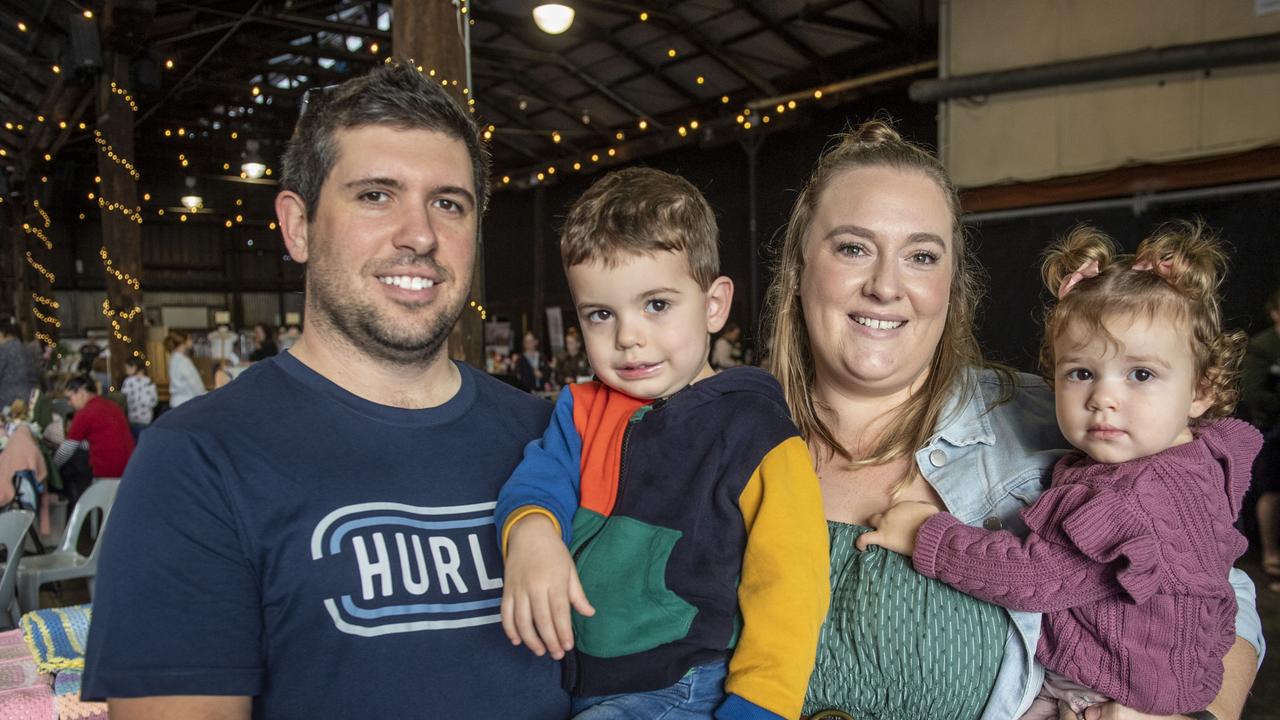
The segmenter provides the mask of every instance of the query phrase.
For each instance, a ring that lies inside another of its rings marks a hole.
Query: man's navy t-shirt
[[[457,365],[463,381],[455,397],[437,409],[405,410],[374,404],[347,393],[286,353],[253,366],[229,385],[165,415],[145,433],[124,478],[106,533],[95,594],[83,694],[86,699],[162,695],[253,695],[255,718],[565,718],[569,710],[556,663],[509,643],[499,625],[502,567],[492,515],[498,490],[520,460],[524,444],[542,434],[552,405],[502,384],[466,365]]]

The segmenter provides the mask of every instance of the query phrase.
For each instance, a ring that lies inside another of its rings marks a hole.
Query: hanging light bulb
[[[555,3],[544,3],[535,6],[532,12],[535,24],[544,32],[552,35],[564,33],[573,23],[575,12],[573,8],[567,5]]]
[[[266,170],[266,166],[261,160],[258,140],[251,139],[246,142],[246,148],[242,155],[242,160],[241,169],[248,178],[257,179],[262,178]]]
[[[186,209],[194,211],[203,205],[203,198],[198,194],[196,177],[187,176],[184,181],[188,191],[179,199],[181,203]]]

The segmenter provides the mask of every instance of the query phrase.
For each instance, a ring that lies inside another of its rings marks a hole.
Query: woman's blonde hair
[[[1199,221],[1166,222],[1140,243],[1135,254],[1120,254],[1110,237],[1090,226],[1077,226],[1046,251],[1042,265],[1042,279],[1054,299],[1046,309],[1040,357],[1040,371],[1050,384],[1054,383],[1055,367],[1054,343],[1069,326],[1083,327],[1088,336],[1100,336],[1111,346],[1117,342],[1106,326],[1106,320],[1117,318],[1158,318],[1183,325],[1189,332],[1189,340],[1196,364],[1195,372],[1212,403],[1198,420],[1202,423],[1231,414],[1238,399],[1237,376],[1248,338],[1244,332],[1224,332],[1218,292],[1227,268],[1226,256],[1217,238]],[[1082,273],[1059,300],[1063,285],[1084,267],[1096,262],[1097,275]]]
[[[795,204],[776,256],[775,275],[765,297],[765,334],[770,352],[765,365],[779,379],[794,419],[803,437],[812,446],[818,443],[858,466],[881,465],[923,447],[932,435],[948,398],[957,390],[964,392],[971,389],[966,368],[984,365],[973,330],[974,316],[981,285],[979,270],[968,255],[961,225],[959,195],[938,158],[923,147],[904,140],[892,126],[883,120],[871,120],[839,136],[819,160]],[[941,337],[930,364],[926,380],[896,412],[871,449],[855,461],[853,453],[838,440],[820,414],[813,398],[815,366],[799,296],[805,246],[821,197],[834,178],[847,171],[877,166],[922,174],[936,182],[951,211],[953,264],[947,315]],[[914,471],[892,489],[896,493],[909,484],[916,476]]]
[[[176,349],[185,343],[190,338],[190,333],[184,330],[174,329],[169,331],[163,341],[163,344],[166,350],[171,353],[176,351]]]

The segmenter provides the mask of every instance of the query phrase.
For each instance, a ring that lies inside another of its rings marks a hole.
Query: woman
[[[781,381],[798,427],[810,445],[824,494],[831,541],[832,599],[804,712],[837,709],[858,718],[1018,718],[1038,692],[1043,670],[1032,661],[1040,632],[1039,615],[1006,611],[977,601],[912,571],[910,560],[875,547],[859,552],[856,541],[872,518],[898,500],[920,500],[950,511],[966,523],[1023,530],[1018,512],[1040,494],[1065,443],[1057,431],[1051,395],[1039,380],[1004,370],[986,369],[971,326],[979,288],[960,228],[958,195],[937,159],[880,122],[870,122],[845,137],[820,160],[792,212],[768,298],[769,367]],[[1256,670],[1256,648],[1262,640],[1249,582],[1233,574],[1240,600],[1236,641],[1226,660],[1228,679],[1211,709],[1220,717],[1237,717]],[[1103,717],[1142,717],[1111,704]]]
[[[256,362],[276,355],[279,351],[276,343],[274,339],[274,332],[267,327],[264,323],[258,323],[254,325],[253,333],[254,337],[254,347],[249,356],[250,362]]]
[[[550,376],[548,367],[540,352],[540,341],[537,335],[531,331],[526,331],[522,338],[522,352],[513,354],[514,372],[520,383],[529,391],[536,392],[549,389]]]
[[[169,403],[170,408],[175,408],[197,396],[204,394],[206,390],[203,380],[189,355],[194,345],[193,339],[186,330],[170,330],[164,341],[164,347],[169,352],[168,369],[170,398]]]

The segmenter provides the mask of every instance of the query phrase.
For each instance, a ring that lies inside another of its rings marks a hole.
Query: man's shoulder
[[[291,412],[290,406],[304,400],[306,393],[298,393],[296,387],[289,380],[288,374],[269,360],[256,363],[225,386],[198,396],[164,413],[156,422],[156,426],[192,432],[214,431],[230,422],[241,424],[259,419],[273,421],[283,413]]]
[[[482,404],[482,410],[511,414],[545,426],[553,409],[552,403],[517,388],[493,377],[487,373],[465,363],[457,363],[460,372],[469,374],[476,387],[478,402]]]

